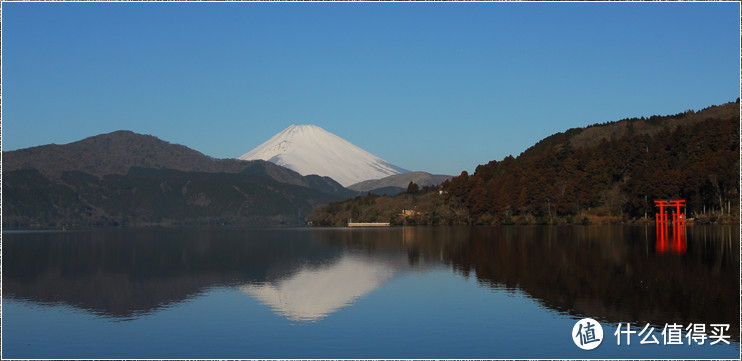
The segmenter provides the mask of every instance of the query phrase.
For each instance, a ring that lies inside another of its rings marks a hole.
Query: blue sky
[[[52,143],[63,144],[123,128],[184,145],[216,158],[238,157],[292,124],[316,124],[400,167],[452,175],[509,155],[517,155],[544,137],[571,128],[631,117],[672,114],[736,100],[740,92],[740,11],[738,2],[624,3],[79,3],[2,3],[2,147],[11,150]]]

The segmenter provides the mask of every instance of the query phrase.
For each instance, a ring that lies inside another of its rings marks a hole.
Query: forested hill
[[[526,157],[532,154],[537,154],[551,148],[559,148],[568,144],[573,148],[586,147],[593,147],[599,145],[602,140],[617,140],[628,136],[641,135],[653,135],[663,130],[673,130],[679,126],[685,126],[711,119],[720,119],[739,118],[740,110],[738,101],[716,106],[711,106],[697,112],[690,110],[670,116],[653,115],[648,118],[630,118],[611,122],[594,124],[583,128],[574,128],[550,136],[538,142],[520,155]]]
[[[581,214],[599,208],[600,215],[618,216],[622,218],[636,218],[654,214],[654,199],[687,199],[688,216],[707,214],[713,210],[738,213],[739,185],[739,101],[719,106],[665,117],[654,116],[647,119],[631,119],[579,129],[574,129],[548,137],[514,158],[510,157],[478,166],[471,176],[465,173],[453,178],[446,188],[451,195],[460,199],[469,211],[472,218],[484,222],[494,219],[503,219],[509,216],[532,216],[541,219]]]
[[[687,199],[688,217],[696,217],[699,222],[714,222],[725,216],[727,221],[739,217],[739,162],[740,110],[738,101],[675,115],[628,119],[571,130],[547,137],[515,158],[511,156],[479,166],[471,176],[465,171],[441,185],[444,192],[432,195],[418,194],[413,202],[407,193],[404,207],[416,207],[413,216],[391,221],[428,224],[447,223],[503,224],[522,223],[619,222],[640,220],[647,216],[651,219],[655,213],[653,199]],[[356,215],[368,214],[372,217],[387,213],[362,209],[361,204],[373,208],[375,204],[391,204],[395,202],[378,198],[374,201],[356,202]],[[338,219],[327,215],[327,209],[341,210],[348,207],[332,204],[315,212],[315,220],[337,224]],[[435,197],[445,198],[442,202]]]

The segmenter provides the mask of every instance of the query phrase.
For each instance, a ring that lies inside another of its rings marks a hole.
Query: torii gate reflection
[[[674,207],[672,219],[673,232],[672,237],[672,241],[670,245],[670,250],[676,254],[685,254],[687,246],[685,232],[685,214],[680,212],[680,206],[685,207],[685,200],[655,200],[655,205],[660,211],[656,215],[656,226],[657,234],[656,249],[658,253],[665,253],[668,249],[668,218],[664,208],[669,208]]]

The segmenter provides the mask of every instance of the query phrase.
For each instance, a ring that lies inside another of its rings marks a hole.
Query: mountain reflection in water
[[[473,275],[484,287],[517,289],[552,310],[580,317],[587,316],[609,322],[650,322],[661,326],[667,323],[730,323],[732,339],[739,342],[739,234],[730,227],[686,227],[682,252],[667,252],[654,227],[586,226],[559,227],[527,226],[514,227],[347,229],[163,229],[3,234],[3,297],[39,303],[63,303],[109,317],[120,318],[138,317],[198,296],[216,287],[237,287],[283,317],[297,321],[318,321],[362,298],[400,274],[414,270],[445,267],[466,276]]]
[[[239,289],[269,306],[277,313],[293,321],[316,321],[352,303],[357,299],[371,292],[393,277],[396,272],[394,266],[390,264],[378,263],[354,256],[344,256],[337,261],[322,267],[305,267],[289,277],[276,282],[241,286]]]

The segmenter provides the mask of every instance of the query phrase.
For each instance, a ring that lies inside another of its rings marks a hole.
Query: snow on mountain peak
[[[315,174],[330,177],[342,185],[347,186],[366,180],[383,178],[392,175],[409,172],[404,169],[391,164],[316,125],[291,125],[268,140],[238,158],[242,160],[266,160],[293,170],[303,175]]]

